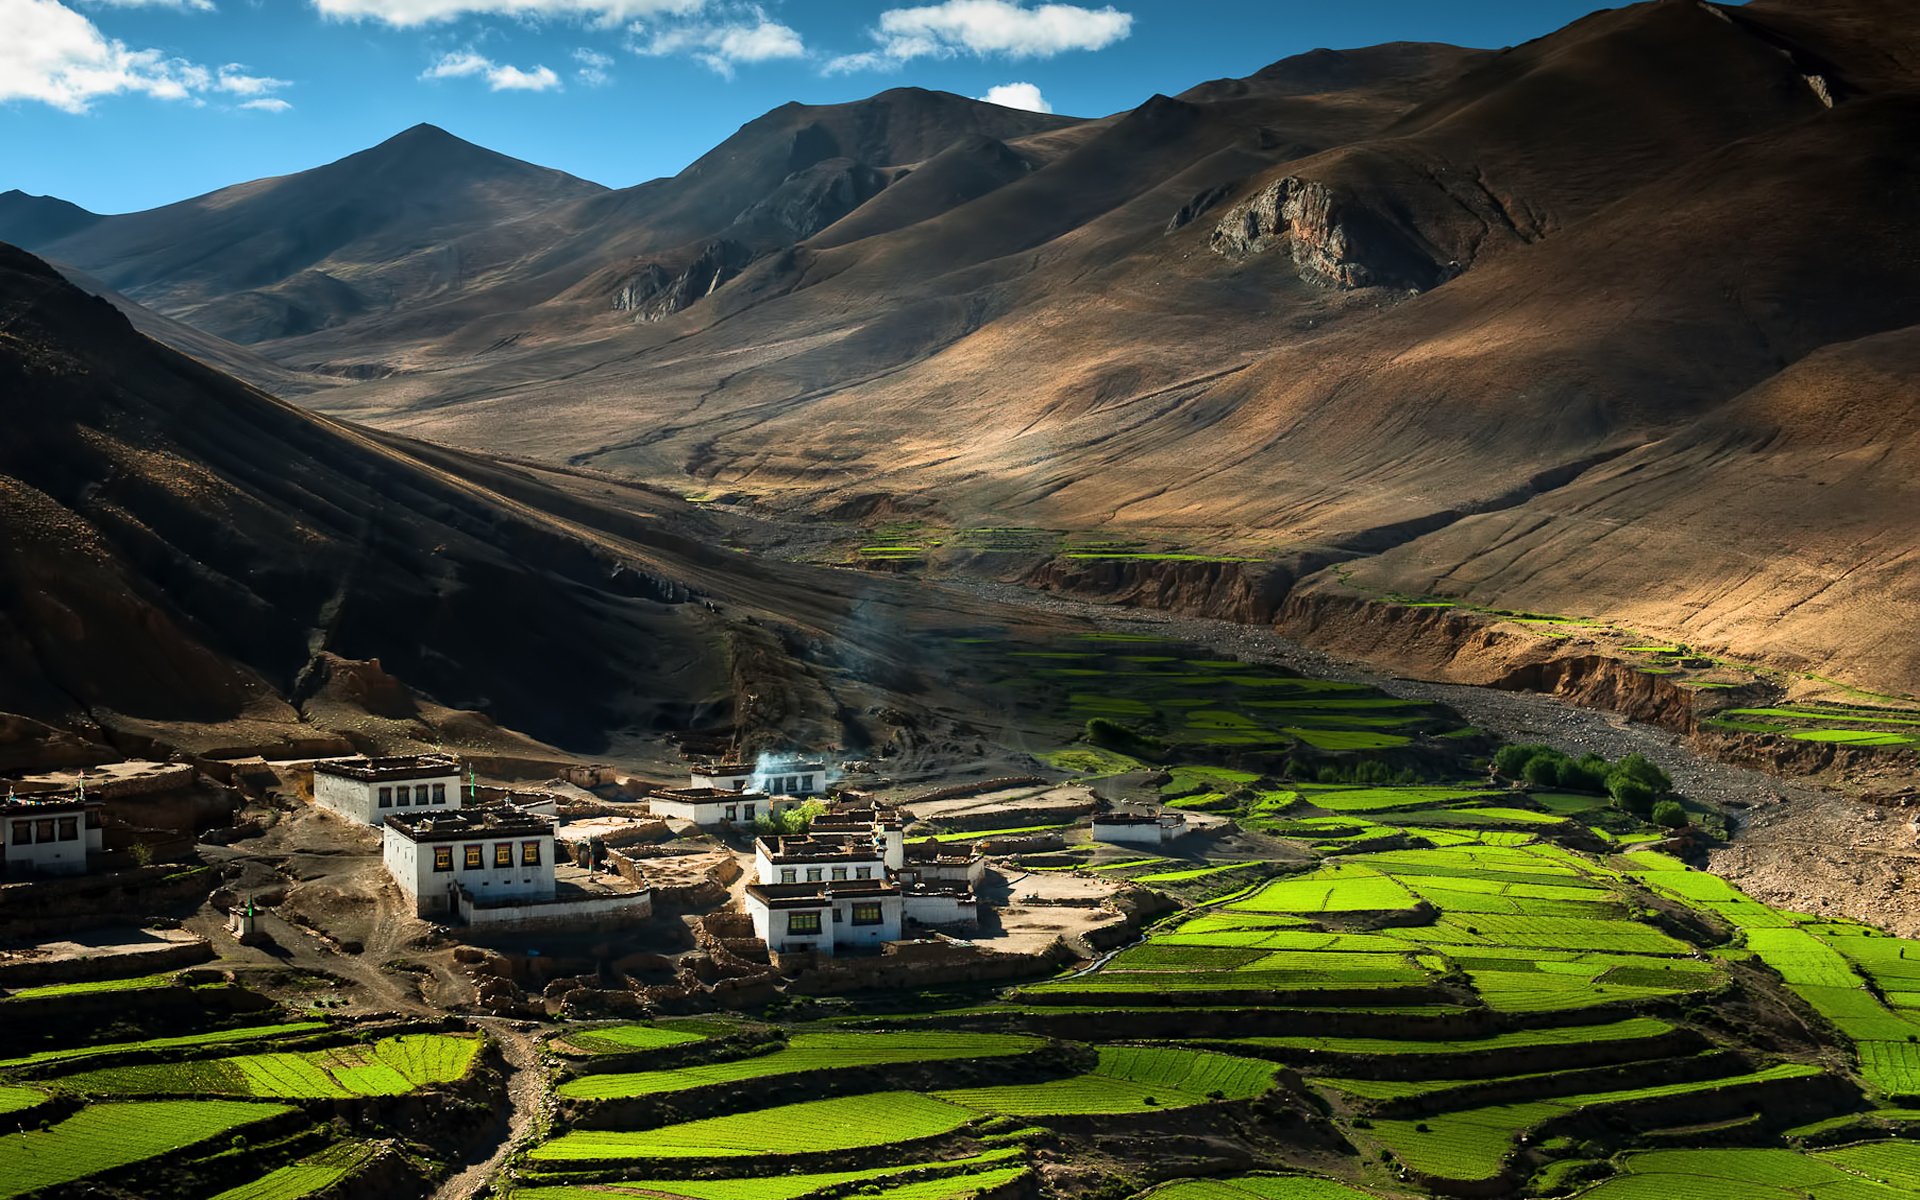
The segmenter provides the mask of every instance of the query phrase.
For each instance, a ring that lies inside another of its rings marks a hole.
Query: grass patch
[[[639,1132],[578,1130],[533,1148],[528,1157],[538,1162],[664,1159],[819,1153],[901,1143],[948,1134],[978,1117],[977,1111],[918,1093],[896,1091],[803,1102],[743,1113],[702,1119]]]
[[[691,1088],[787,1074],[882,1065],[1009,1056],[1028,1052],[1045,1045],[1041,1039],[1016,1035],[929,1031],[906,1033],[851,1033],[831,1032],[794,1034],[785,1049],[754,1057],[677,1069],[630,1073],[594,1073],[570,1079],[556,1089],[558,1095],[571,1099],[602,1100],[673,1092]]]
[[[1270,1089],[1276,1068],[1272,1063],[1217,1053],[1166,1047],[1100,1046],[1098,1065],[1086,1075],[1035,1085],[963,1089],[936,1093],[941,1099],[989,1113],[1024,1116],[1119,1114],[1202,1104],[1211,1098],[1250,1099]]]
[[[244,1126],[290,1111],[285,1105],[214,1100],[111,1103],[91,1105],[49,1128],[0,1136],[0,1197],[10,1197],[75,1181],[204,1142]]]

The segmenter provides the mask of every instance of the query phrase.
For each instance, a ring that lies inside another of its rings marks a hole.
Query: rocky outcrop
[[[1207,188],[1197,193],[1179,208],[1170,220],[1166,228],[1166,233],[1172,233],[1190,224],[1215,207],[1230,194],[1237,185],[1233,183],[1224,183]]]
[[[649,263],[625,281],[613,294],[612,307],[617,311],[631,312],[636,321],[655,322],[681,311],[720,288],[750,262],[753,256],[747,247],[728,239],[719,239],[707,244],[692,262],[676,273],[658,263]]]
[[[1424,290],[1447,280],[1454,269],[1437,263],[1417,246],[1412,238],[1388,219],[1318,181],[1289,176],[1272,183],[1226,212],[1209,240],[1213,251],[1229,259],[1245,259],[1273,250],[1286,249],[1303,280],[1320,286],[1343,289],[1385,286]]]
[[[740,213],[734,224],[759,236],[769,236],[782,241],[799,241],[818,233],[880,193],[890,181],[890,176],[866,164],[842,157],[821,160],[789,175],[775,190]]]

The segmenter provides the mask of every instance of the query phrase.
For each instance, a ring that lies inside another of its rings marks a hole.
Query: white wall
[[[967,901],[949,895],[906,895],[903,900],[903,916],[926,926],[944,926],[974,924],[978,919],[977,902]]]
[[[1178,831],[1173,831],[1158,823],[1122,824],[1107,824],[1095,820],[1090,833],[1093,840],[1116,844],[1134,844],[1159,846],[1177,836]]]
[[[389,873],[403,892],[414,900],[418,915],[448,912],[447,896],[450,883],[464,886],[479,902],[510,898],[551,899],[555,894],[555,848],[553,835],[502,834],[480,831],[456,841],[430,841],[417,843],[392,827],[385,829],[383,855]],[[522,863],[523,843],[534,842],[540,846],[540,864],[534,865]],[[510,845],[512,864],[506,867],[494,866],[497,845]],[[466,867],[468,847],[480,848],[480,865],[476,870]],[[443,849],[449,851],[450,870],[436,870],[436,852]]]
[[[9,815],[0,819],[0,837],[5,843],[5,863],[10,872],[28,871],[46,874],[77,874],[86,872],[88,854],[103,850],[103,829],[88,827],[84,811],[77,811],[36,815]],[[60,835],[64,821],[72,821],[72,837],[63,839]],[[51,840],[43,840],[41,835],[51,831]],[[23,823],[28,827],[23,830],[18,827]]]
[[[314,776],[314,793],[316,801],[366,825],[383,825],[387,815],[411,813],[422,808],[430,812],[458,811],[463,801],[458,773],[426,775],[417,778],[369,782],[331,774],[316,768]],[[408,793],[408,804],[399,804],[399,792],[404,788]],[[383,790],[389,803],[383,808],[378,801]],[[432,803],[437,795],[444,796],[444,803]],[[423,796],[424,803],[414,800],[416,794]]]
[[[650,795],[647,799],[648,808],[653,815],[685,820],[701,826],[716,826],[728,823],[747,825],[759,816],[795,807],[796,801],[778,799],[756,793],[709,801],[694,801]],[[731,817],[727,815],[730,808],[734,812]]]

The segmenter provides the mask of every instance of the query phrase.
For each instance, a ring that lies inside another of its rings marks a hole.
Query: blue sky
[[[1596,7],[1594,0],[1123,0],[1085,5],[1028,0],[300,0],[0,0],[0,187],[60,196],[102,213],[148,208],[239,181],[308,168],[370,146],[419,121],[435,123],[472,142],[617,187],[675,172],[750,119],[789,100],[827,104],[906,84],[1090,116],[1121,110],[1213,77],[1248,74],[1274,60],[1320,46],[1347,47],[1402,39],[1504,47],[1548,32]]]

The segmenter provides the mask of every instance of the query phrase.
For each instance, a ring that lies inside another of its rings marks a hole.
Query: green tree
[[[1508,779],[1521,779],[1527,763],[1538,755],[1551,752],[1550,748],[1541,744],[1515,744],[1502,747],[1493,757],[1493,765],[1496,772]]]
[[[1656,798],[1654,790],[1644,783],[1621,774],[1615,774],[1608,779],[1608,791],[1617,807],[1629,813],[1644,816],[1651,812]]]
[[[1690,819],[1681,803],[1672,799],[1663,799],[1653,805],[1651,817],[1653,823],[1667,829],[1681,829],[1690,824]]]
[[[1566,760],[1562,757],[1549,751],[1535,756],[1525,764],[1522,774],[1526,782],[1532,785],[1542,787],[1557,787],[1561,781],[1561,769]]]

